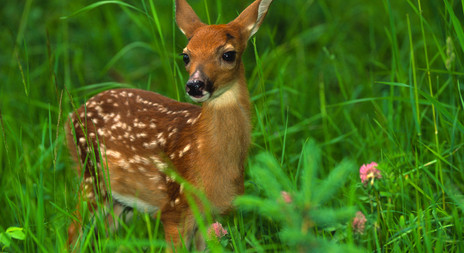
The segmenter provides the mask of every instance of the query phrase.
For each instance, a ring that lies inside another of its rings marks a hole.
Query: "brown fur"
[[[114,200],[115,210],[122,210],[123,205],[134,205],[149,212],[160,212],[167,242],[178,246],[180,242],[180,233],[188,243],[196,229],[195,221],[184,194],[182,186],[167,175],[166,170],[171,167],[184,179],[198,189],[203,191],[217,213],[223,213],[230,209],[233,199],[243,192],[244,165],[250,141],[250,103],[241,56],[245,49],[247,40],[261,22],[266,13],[257,13],[262,0],[257,0],[234,21],[227,25],[204,25],[184,0],[176,0],[176,19],[179,26],[190,40],[184,52],[189,54],[191,61],[186,67],[192,77],[195,71],[200,71],[214,85],[210,98],[205,101],[201,107],[187,103],[181,103],[152,92],[135,89],[121,89],[105,91],[91,98],[71,116],[66,128],[68,145],[72,155],[79,165],[77,170],[83,177],[79,202],[85,199],[89,201],[89,211],[93,213],[98,206],[97,202],[108,206],[110,195]],[[82,222],[78,211],[75,212],[79,222],[73,222],[69,228],[69,237],[70,243],[76,240]],[[222,53],[231,50],[238,52],[236,60],[232,63],[221,60]],[[265,11],[271,1],[264,1],[266,6]]]

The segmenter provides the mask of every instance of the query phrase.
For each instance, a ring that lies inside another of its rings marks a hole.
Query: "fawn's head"
[[[176,0],[176,21],[181,31],[185,34],[189,41],[182,54],[186,69],[189,73],[189,79],[186,85],[186,91],[193,101],[198,102],[204,102],[210,99],[214,99],[222,94],[241,78],[241,72],[243,68],[241,57],[245,49],[248,40],[259,28],[267,12],[269,6],[273,0],[256,0],[247,8],[234,20],[228,24],[216,25],[207,25],[201,22],[201,21],[190,6],[185,0]]]

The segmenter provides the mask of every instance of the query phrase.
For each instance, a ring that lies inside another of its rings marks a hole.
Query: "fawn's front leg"
[[[167,243],[168,251],[173,248],[177,250],[181,248],[184,244],[186,248],[190,247],[191,240],[197,228],[196,222],[193,214],[189,208],[182,209],[176,208],[178,209],[173,209],[162,212],[161,216],[161,220],[164,226],[165,238]],[[204,248],[205,243],[201,242],[200,245]],[[202,250],[202,249],[197,247],[198,250]]]

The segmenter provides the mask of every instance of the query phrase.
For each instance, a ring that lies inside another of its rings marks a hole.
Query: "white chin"
[[[208,99],[210,98],[210,93],[208,92],[204,92],[203,96],[199,97],[195,97],[191,96],[189,97],[195,102],[200,103],[204,102]]]

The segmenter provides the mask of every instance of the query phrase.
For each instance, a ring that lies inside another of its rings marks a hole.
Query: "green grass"
[[[247,165],[246,195],[238,200],[236,211],[219,219],[230,235],[217,243],[208,243],[212,251],[265,252],[298,251],[435,252],[464,252],[464,30],[464,2],[455,0],[417,0],[347,1],[275,0],[260,30],[249,43],[244,58],[249,88],[253,104],[253,140]],[[67,229],[77,202],[77,187],[79,180],[72,168],[72,162],[65,147],[63,124],[69,112],[100,91],[116,87],[135,87],[155,91],[181,101],[188,101],[183,89],[187,77],[179,54],[187,41],[174,24],[172,0],[100,1],[4,1],[0,10],[0,206],[0,252],[46,252],[61,251],[66,247]],[[85,240],[80,246],[87,251],[110,252],[156,252],[163,251],[163,233],[159,221],[137,213],[134,219],[109,237],[99,228],[100,240],[94,239],[93,227],[104,227],[100,219],[90,219],[85,225]],[[223,23],[231,20],[252,1],[190,0],[192,6],[205,22]],[[378,162],[383,176],[371,187],[364,187],[359,178],[359,166],[372,161]],[[351,225],[356,210],[363,212],[367,219],[364,234],[356,234]],[[282,190],[292,195],[292,203],[286,204],[279,197]]]

